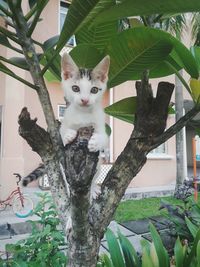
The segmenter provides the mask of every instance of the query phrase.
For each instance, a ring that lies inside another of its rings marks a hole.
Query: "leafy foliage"
[[[189,199],[183,200],[183,205],[177,205],[171,204],[166,201],[162,201],[161,208],[163,208],[167,209],[168,213],[166,216],[172,223],[171,226],[171,231],[172,235],[180,236],[182,239],[186,239],[190,242],[192,242],[197,232],[200,227],[200,209],[199,204],[198,204],[191,199],[187,198]]]
[[[118,231],[118,237],[116,237],[112,231],[108,228],[106,235],[110,255],[102,254],[96,267],[160,267],[167,267],[171,266],[182,267],[195,267],[199,266],[200,262],[199,254],[200,238],[200,228],[197,232],[194,238],[194,242],[190,247],[185,243],[181,243],[179,236],[177,239],[174,248],[174,257],[170,258],[155,227],[150,223],[150,230],[152,239],[152,243],[142,238],[141,242],[142,250],[141,257],[137,254],[133,246],[128,239],[124,236]]]
[[[59,228],[59,219],[55,210],[55,207],[50,196],[46,193],[47,194],[39,194],[40,200],[35,209],[33,213],[39,217],[39,221],[30,221],[32,228],[32,233],[27,239],[19,241],[15,244],[10,244],[6,245],[6,250],[11,256],[10,260],[6,261],[5,267],[6,266],[13,267],[17,266],[28,267],[34,267],[38,266],[45,267],[66,266],[66,254],[60,249],[64,246],[65,248],[66,244],[64,238],[64,234]],[[4,262],[5,261],[1,260],[0,264]]]
[[[153,2],[148,0],[124,0],[122,1],[118,1],[120,2],[116,5],[113,4],[113,6],[109,8],[104,11],[98,16],[94,22],[96,24],[103,22],[110,21],[126,17],[135,16],[145,15],[158,14],[175,14],[180,13],[200,11],[200,2],[197,0],[185,0],[184,3],[180,0],[170,0],[161,3],[160,0],[154,0]]]

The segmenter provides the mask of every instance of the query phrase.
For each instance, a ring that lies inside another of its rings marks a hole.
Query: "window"
[[[59,105],[58,106],[58,120],[61,121],[62,121],[64,117],[64,113],[66,108],[66,105],[61,104]]]
[[[168,154],[167,147],[167,143],[163,143],[165,144],[162,144],[156,148],[151,151],[150,152],[147,156],[147,158],[152,159],[170,159],[174,158],[172,156]]]
[[[69,1],[60,1],[60,28],[59,26],[61,32],[63,26],[66,15],[70,5]],[[74,36],[72,36],[67,43],[69,45],[74,46],[75,44],[75,40]]]
[[[150,153],[157,154],[166,154],[166,146],[164,142],[163,144],[162,144],[156,148],[151,151]]]

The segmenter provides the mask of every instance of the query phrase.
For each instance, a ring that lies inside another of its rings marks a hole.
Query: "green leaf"
[[[7,47],[11,47],[10,43],[9,43],[8,39],[4,34],[0,33],[0,44],[6,46]]]
[[[174,254],[176,265],[176,267],[184,267],[183,264],[185,256],[185,249],[182,245],[179,237],[178,237],[175,244],[174,250]]]
[[[156,0],[152,1],[146,0],[123,0],[120,4],[114,5],[111,6],[113,7],[108,8],[104,11],[98,15],[94,22],[97,24],[103,22],[110,21],[118,19],[125,17],[138,16],[144,15],[159,14],[180,13],[200,11],[200,4],[199,0],[185,0],[184,2],[181,0],[172,0],[164,1]]]
[[[10,64],[12,64],[22,69],[29,71],[29,67],[27,63],[25,58],[19,57],[13,57],[8,60],[12,63]]]
[[[112,131],[111,127],[106,123],[105,126],[105,130],[107,135],[110,136]]]
[[[110,254],[114,267],[125,267],[125,266],[122,254],[120,249],[119,244],[115,236],[111,230],[109,229],[107,229],[106,234],[106,238],[108,245]]]
[[[28,3],[29,1],[29,6],[31,10],[33,8],[35,4],[37,4],[38,1],[36,0],[29,0]]]
[[[111,260],[110,259],[107,254],[103,254],[102,256],[101,254],[101,258],[102,260],[104,265],[102,266],[107,267],[114,267]]]
[[[44,78],[49,82],[60,82],[60,79],[57,78],[56,75],[52,74],[54,73],[49,70],[48,69],[44,75]]]
[[[83,2],[82,0],[73,0],[67,13],[62,30],[60,36],[57,46],[57,50],[59,51],[66,43],[72,35],[76,33],[83,25],[88,23],[90,21],[102,10],[106,7],[110,6],[111,5],[113,1],[111,0],[87,0]]]
[[[61,56],[58,54],[54,60],[51,64],[48,70],[59,82],[61,79],[60,72],[61,74],[61,68],[60,64],[61,60]],[[56,49],[52,48],[45,51],[45,52],[43,56],[42,58],[41,56],[40,63],[41,65],[45,66],[47,63],[51,58],[51,57],[55,50]],[[48,78],[48,73],[46,74],[47,70],[44,75],[47,75]]]
[[[151,246],[150,242],[144,239],[141,240],[142,252],[142,267],[154,267],[154,265],[151,258],[150,253]]]
[[[198,265],[197,267],[200,267],[200,240],[197,245],[197,249],[196,253],[197,257]]]
[[[196,254],[198,244],[200,240],[200,229],[199,229],[194,240],[193,245],[188,256],[184,261],[184,267],[186,266],[190,266],[190,264],[194,258]]]
[[[136,97],[130,97],[123,99],[109,106],[104,109],[105,113],[112,116],[127,122],[133,124],[134,120],[134,115],[136,111]]]
[[[77,65],[81,68],[89,68],[87,69],[93,68],[100,62],[103,57],[103,56],[97,48],[93,45],[83,44],[79,44],[81,45],[78,45],[73,49],[70,51],[70,54]]]
[[[137,253],[134,248],[130,241],[124,235],[123,236],[119,230],[118,232],[119,240],[123,253],[125,261],[126,267],[139,267],[141,266]]]
[[[57,36],[54,36],[50,38],[43,43],[43,48],[45,51],[51,48],[55,47],[59,39],[59,35],[55,35]]]
[[[199,228],[197,227],[199,226],[197,226],[193,223],[192,223],[188,217],[185,217],[185,221],[189,230],[193,237],[194,239],[196,236]]]
[[[196,46],[194,46],[190,48],[190,50],[195,59],[195,60],[197,64],[199,72],[200,70],[200,47]]]
[[[150,230],[152,239],[155,246],[155,247],[159,261],[160,266],[165,267],[169,267],[169,257],[165,248],[163,245],[162,241],[156,229],[153,224],[150,224]]]
[[[109,87],[115,86],[128,80],[134,80],[141,79],[141,73],[146,69],[150,69],[149,77],[152,78],[160,77],[174,73],[174,70],[169,67],[165,62],[170,62],[175,68],[179,70],[183,67],[193,78],[198,78],[199,74],[197,65],[194,58],[188,49],[179,41],[171,35],[169,33],[156,29],[144,27],[139,27],[127,30],[120,33],[110,41],[106,50],[106,53],[110,55],[111,59],[111,63],[109,79]]]
[[[91,44],[95,46],[97,48],[102,51],[104,50],[106,45],[111,38],[117,33],[118,25],[117,21],[115,21],[113,22],[103,23],[95,27],[90,28],[88,24],[87,24],[78,31],[75,36],[76,38],[76,43],[79,44],[83,43],[87,44]]]
[[[9,12],[9,8],[7,3],[3,0],[0,0],[0,16],[7,16],[7,12]]]
[[[146,69],[150,69],[150,77],[151,75],[151,69],[155,68],[158,64],[164,61],[171,51],[173,47],[173,45],[170,39],[165,37],[167,33],[162,31],[154,29],[143,27],[138,27],[136,28],[127,30],[120,33],[115,37],[111,41],[108,46],[106,50],[106,54],[109,54],[111,58],[111,64],[109,76],[109,87],[112,87],[122,83],[128,80],[140,79],[142,72]]]

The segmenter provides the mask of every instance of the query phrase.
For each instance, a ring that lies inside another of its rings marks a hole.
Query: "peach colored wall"
[[[37,117],[38,119],[38,124],[46,128],[46,125],[44,117],[36,92],[13,79],[1,73],[0,75],[2,91],[0,89],[0,104],[3,103],[3,126],[2,124],[3,140],[2,153],[0,159],[0,186],[0,198],[6,197],[11,190],[15,187],[15,178],[12,176],[13,172],[18,172],[25,176],[36,167],[41,161],[39,157],[18,134],[18,125],[17,120],[21,110],[25,106],[27,106],[32,118]],[[59,0],[49,1],[49,2],[45,10],[42,15],[43,19],[37,27],[37,31],[34,37],[42,42],[51,37],[58,34],[58,14]],[[55,97],[51,97],[53,106],[56,115],[57,117],[57,104],[64,104],[62,93],[59,84],[51,84],[49,87],[49,92]],[[14,68],[10,68],[17,74],[27,80],[31,80],[30,75],[21,70],[17,70]],[[0,49],[1,55],[7,53],[7,57],[18,56],[11,51],[1,47]],[[24,10],[27,10],[28,1],[24,1],[23,6]]]
[[[26,142],[22,138],[18,136],[18,126],[17,121],[18,115],[23,107],[27,106],[32,118],[37,117],[39,125],[46,128],[45,119],[37,95],[35,91],[7,76],[0,74],[1,81],[5,80],[5,86],[1,85],[4,90],[0,90],[0,104],[4,102],[3,113],[3,145],[2,154],[0,160],[0,184],[7,189],[2,190],[0,186],[0,198],[6,196],[14,186],[14,180],[12,176],[12,172],[19,172],[23,175],[26,175],[36,167],[40,161],[39,156],[33,152]],[[175,138],[173,137],[167,142],[168,154],[168,159],[149,159],[139,174],[132,181],[131,186],[148,186],[168,184],[174,181],[176,173],[175,150]],[[50,0],[42,14],[43,20],[38,24],[36,33],[34,34],[34,38],[42,42],[49,38],[58,34],[58,26],[59,0]],[[115,160],[123,149],[132,131],[132,126],[127,123],[114,119],[113,126],[113,133],[114,158]],[[57,104],[64,104],[63,94],[59,83],[50,83],[48,87],[54,111],[57,117]],[[127,82],[114,89],[114,102],[129,96],[135,95],[134,82]],[[18,70],[25,79],[31,80],[31,77],[23,72]],[[158,80],[153,79],[151,82],[154,89],[157,87]],[[174,77],[166,77],[161,80],[174,82]],[[168,123],[170,125],[174,120],[174,116],[170,116]],[[14,56],[11,52],[7,50],[8,56]],[[28,2],[24,2],[24,7],[26,10]],[[105,101],[104,99],[104,103],[108,102],[109,95]],[[1,53],[3,48],[0,48]]]

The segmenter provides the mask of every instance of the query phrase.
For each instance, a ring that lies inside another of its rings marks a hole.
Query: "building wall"
[[[132,187],[137,187],[156,186],[167,185],[175,183],[176,173],[176,158],[175,141],[175,137],[173,137],[166,142],[166,154],[155,154],[149,153],[147,161],[145,165],[132,181],[129,186]],[[114,119],[113,127],[114,139],[113,137],[114,149],[114,160],[116,159],[125,146],[130,136],[133,129],[132,125],[117,119]],[[136,96],[135,83],[130,80],[114,89],[114,102],[118,101],[126,97],[132,96]],[[174,82],[174,76],[169,76],[161,79],[151,79],[150,81],[153,91],[155,97],[156,94],[157,86],[160,81],[165,81]],[[167,127],[170,127],[175,121],[175,115],[169,115],[167,123]],[[174,94],[173,93],[172,102],[174,98]]]
[[[5,188],[0,190],[0,194],[1,198],[5,197],[15,186],[15,181],[12,175],[13,171],[26,175],[39,165],[41,161],[38,155],[32,151],[28,144],[18,135],[18,126],[17,122],[18,116],[22,108],[27,106],[32,118],[38,117],[38,124],[46,128],[45,119],[36,92],[13,79],[0,73],[1,84],[2,90],[0,90],[0,105],[3,105],[3,146],[0,161],[0,184]],[[167,185],[175,181],[176,173],[176,166],[175,137],[166,142],[167,150],[166,155],[149,155],[147,162],[140,172],[133,180],[130,185],[135,187],[146,186]],[[49,38],[58,34],[59,22],[58,16],[59,4],[59,0],[51,0],[48,4],[45,10],[42,14],[43,20],[38,25],[35,33],[34,38],[42,42]],[[133,126],[114,118],[113,122],[111,142],[113,145],[113,160],[115,160],[123,149],[130,136]],[[134,83],[129,81],[113,89],[113,103],[125,97],[136,95]],[[64,104],[63,94],[59,83],[47,83],[54,111],[57,117],[57,104]],[[31,80],[30,75],[20,70],[13,70],[18,73],[27,80]],[[0,47],[0,53],[7,53],[8,57],[13,56],[13,52],[4,50],[5,48]],[[158,80],[152,79],[151,82],[155,94]],[[174,121],[174,116],[170,115],[168,121],[168,128]],[[108,91],[104,100],[104,105],[109,104],[109,94]],[[159,80],[175,82],[173,77],[167,77]],[[26,9],[26,3],[24,3]]]

